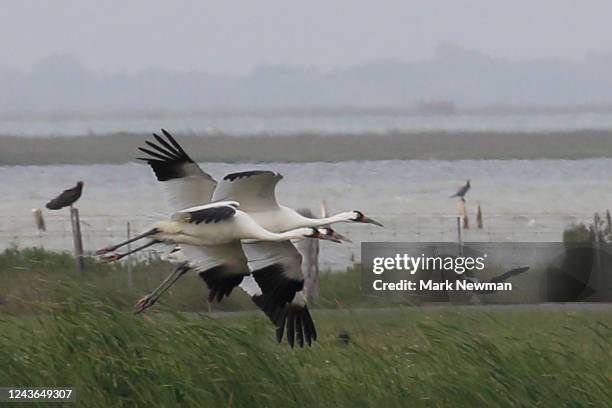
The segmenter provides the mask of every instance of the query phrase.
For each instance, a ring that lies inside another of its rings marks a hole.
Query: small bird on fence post
[[[468,179],[466,182],[467,183],[463,186],[453,195],[450,197],[452,198],[456,197],[463,198],[470,189],[471,187],[471,183],[470,185],[471,180]]]
[[[75,187],[65,190],[46,204],[46,208],[53,210],[59,210],[65,207],[70,207],[70,215],[73,237],[76,265],[78,272],[84,272],[83,250],[82,237],[81,233],[79,213],[78,209],[73,206],[76,201],[81,197],[84,183],[80,180]]]
[[[463,229],[469,229],[469,221],[466,209],[466,202],[464,197],[471,187],[471,182],[468,178],[465,185],[460,188],[456,193],[451,196],[451,198],[457,197],[459,198],[458,205],[459,216],[463,219]]]

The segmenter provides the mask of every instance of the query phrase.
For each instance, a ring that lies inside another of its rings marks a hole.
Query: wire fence
[[[367,225],[336,224],[333,228],[350,237],[353,243],[339,246],[332,243],[321,245],[320,264],[322,270],[336,270],[346,268],[359,260],[361,242],[456,242],[458,238],[456,214],[379,213],[370,215],[384,223],[384,228]],[[594,214],[540,213],[527,214],[485,214],[483,229],[476,228],[475,220],[470,220],[470,229],[461,229],[462,241],[467,242],[561,242],[564,229],[572,225],[592,222]],[[40,247],[53,251],[72,251],[73,245],[70,218],[67,212],[49,214],[45,216],[46,231],[37,231],[33,216],[0,216],[0,249],[11,248]],[[90,254],[102,247],[125,239],[128,234],[128,222],[132,236],[147,229],[157,219],[150,217],[137,217],[125,214],[107,214],[89,215],[81,213],[81,228],[85,253]],[[149,257],[151,252],[142,254]]]

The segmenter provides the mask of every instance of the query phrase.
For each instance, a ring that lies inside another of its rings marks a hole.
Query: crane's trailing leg
[[[136,310],[135,309],[134,314],[138,314],[149,308],[154,305],[164,292],[168,290],[183,274],[190,270],[190,268],[187,263],[183,263],[176,268],[174,272],[165,279],[155,290],[138,301],[135,306]]]
[[[153,245],[160,243],[162,241],[153,240],[148,243],[127,252],[118,254],[119,253],[112,253],[103,255],[102,259],[102,263],[108,263],[112,262],[117,261],[129,255],[147,248]]]
[[[102,255],[111,252],[115,251],[117,249],[130,243],[141,239],[158,233],[160,231],[156,227],[142,234],[136,236],[132,238],[115,245],[109,246],[96,251],[95,255]]]

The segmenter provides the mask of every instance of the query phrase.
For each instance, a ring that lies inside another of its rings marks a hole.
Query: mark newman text
[[[483,291],[487,292],[496,291],[512,291],[512,283],[508,282],[502,282],[498,283],[490,282],[474,282],[467,280],[459,279],[454,281],[445,281],[421,280],[417,281],[403,280],[395,282],[385,282],[382,280],[373,280],[373,289],[376,291],[477,291]]]

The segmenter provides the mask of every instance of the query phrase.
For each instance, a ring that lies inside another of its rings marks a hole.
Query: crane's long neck
[[[284,232],[279,233],[275,233],[267,230],[263,228],[259,228],[253,232],[251,239],[257,241],[271,241],[275,242],[282,241],[286,241],[296,239],[302,239],[310,232],[310,228],[300,228]]]
[[[310,227],[302,227],[283,232],[273,232],[266,229],[249,218],[245,226],[243,238],[242,237],[243,242],[248,243],[258,241],[270,241],[275,242],[282,241],[286,241],[294,239],[301,239],[307,236],[313,232]]]
[[[304,222],[303,226],[316,227],[342,222],[349,222],[354,215],[350,212],[342,212],[329,217],[319,218],[312,218],[301,216]]]

